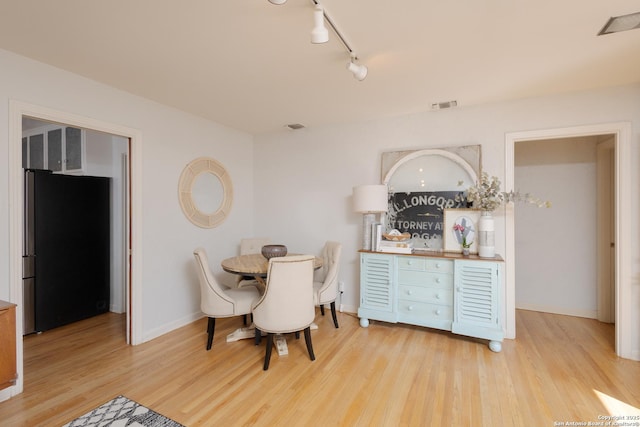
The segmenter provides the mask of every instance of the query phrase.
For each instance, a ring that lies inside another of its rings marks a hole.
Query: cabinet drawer
[[[400,270],[398,273],[398,284],[403,285],[424,286],[441,288],[446,289],[453,289],[453,275],[449,274],[432,273],[409,270]]]
[[[398,288],[398,298],[401,299],[431,303],[441,305],[453,305],[453,293],[452,289],[445,289],[433,287],[407,286],[401,284]]]
[[[430,323],[436,321],[451,321],[453,318],[453,310],[452,306],[432,304],[401,299],[398,302],[398,311],[400,315],[416,319],[415,323],[420,324]]]
[[[398,269],[405,270],[426,271],[444,273],[453,273],[453,260],[438,259],[410,256],[406,256],[404,257],[398,257]]]

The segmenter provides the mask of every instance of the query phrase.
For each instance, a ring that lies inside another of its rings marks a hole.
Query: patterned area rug
[[[123,396],[119,396],[90,412],[64,425],[63,427],[139,427],[184,427],[183,425],[161,415],[138,403]]]

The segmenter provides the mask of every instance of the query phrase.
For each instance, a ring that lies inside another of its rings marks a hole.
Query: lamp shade
[[[362,185],[353,188],[353,206],[355,212],[369,213],[374,212],[386,212],[388,209],[388,190],[386,185]]]

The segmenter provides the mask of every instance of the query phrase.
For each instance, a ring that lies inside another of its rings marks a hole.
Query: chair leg
[[[247,326],[247,315],[245,315],[247,314],[243,315],[243,326]]]
[[[295,334],[295,338],[298,339],[300,338],[300,331],[297,331],[293,334]]]
[[[263,370],[268,370],[271,356],[271,353],[273,345],[273,340],[274,334],[272,333],[268,333],[267,336],[266,350],[264,362]]]
[[[337,316],[335,302],[334,300],[330,305],[331,309],[332,316],[335,327],[335,328],[339,328],[338,322],[337,320]]]
[[[208,336],[206,350],[208,351],[211,349],[214,335],[215,323],[215,318],[213,317],[209,317],[208,320],[208,325],[207,330]]]
[[[325,315],[325,311],[324,304],[320,304],[320,309],[322,317],[323,316]]]
[[[308,352],[311,360],[315,360],[315,356],[313,350],[311,338],[310,327],[308,327],[304,329],[305,340]]]
[[[261,341],[261,331],[257,328],[254,327],[254,343],[256,346],[260,345]]]

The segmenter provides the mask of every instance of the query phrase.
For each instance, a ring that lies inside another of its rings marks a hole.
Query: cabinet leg
[[[489,343],[489,347],[491,351],[496,352],[500,352],[502,348],[502,342],[498,341],[490,341]]]
[[[360,318],[360,326],[365,328],[369,326],[369,319],[367,318]]]

